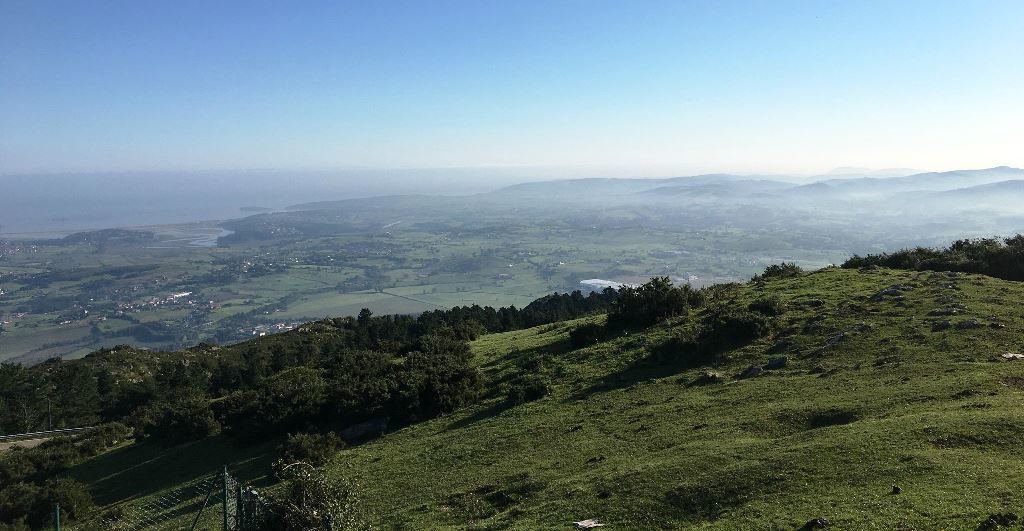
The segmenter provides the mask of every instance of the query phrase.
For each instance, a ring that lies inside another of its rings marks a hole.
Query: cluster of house
[[[272,324],[265,324],[257,325],[251,329],[251,335],[253,336],[262,337],[274,333],[279,333],[292,330],[298,327],[301,323],[291,323],[279,322]],[[245,330],[240,329],[239,333],[246,333]]]

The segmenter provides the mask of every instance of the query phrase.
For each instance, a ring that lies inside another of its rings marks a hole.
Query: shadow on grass
[[[259,485],[269,482],[268,475],[271,463],[275,457],[275,449],[279,441],[275,440],[248,447],[237,447],[223,435],[167,448],[151,442],[138,443],[113,450],[89,460],[69,470],[69,476],[88,485],[97,505],[107,505],[146,496],[217,473],[227,466],[231,474],[243,481]]]
[[[552,357],[575,350],[569,341],[566,339],[555,342],[515,351],[508,358],[496,360],[482,366],[487,376],[488,391],[484,393],[484,398],[495,400],[492,404],[478,409],[469,415],[449,423],[446,429],[458,429],[467,427],[479,421],[493,417],[516,406],[504,400],[509,385],[513,384],[525,374],[539,374]]]
[[[630,387],[643,382],[670,376],[686,370],[714,365],[723,353],[748,345],[756,338],[724,335],[713,329],[703,333],[692,339],[681,337],[672,338],[654,347],[648,355],[641,358],[572,395],[568,400],[582,400],[598,393]]]
[[[692,364],[661,361],[654,354],[635,361],[618,371],[607,375],[591,385],[582,389],[568,397],[567,401],[576,401],[586,399],[596,394],[630,387],[643,382],[670,376],[692,367]]]
[[[499,400],[489,406],[481,408],[467,416],[449,423],[445,428],[449,430],[465,428],[475,423],[498,415],[507,410],[515,406],[502,400]]]
[[[489,391],[485,393],[486,397],[496,397],[504,385],[508,384],[525,372],[534,373],[541,371],[547,362],[556,356],[570,352],[574,350],[569,341],[565,339],[556,342],[514,351],[504,358],[499,358],[480,367],[488,378]]]

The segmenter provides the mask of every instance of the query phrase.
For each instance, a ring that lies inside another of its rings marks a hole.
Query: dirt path
[[[0,452],[3,452],[13,447],[31,448],[39,445],[53,437],[48,436],[35,439],[31,439],[7,442],[0,442]]]

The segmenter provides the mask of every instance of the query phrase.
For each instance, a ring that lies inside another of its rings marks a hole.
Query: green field
[[[578,290],[580,280],[595,278],[637,283],[657,274],[693,280],[697,284],[747,279],[769,263],[786,258],[816,268],[845,258],[846,252],[822,248],[819,240],[803,247],[763,233],[626,227],[594,229],[586,218],[575,223],[506,222],[468,230],[456,218],[422,225],[401,224],[384,233],[371,224],[355,231],[298,239],[269,238],[225,243],[216,247],[190,247],[187,234],[201,235],[217,229],[211,225],[151,227],[152,239],[15,241],[0,257],[0,334],[0,359],[32,364],[53,357],[75,358],[104,346],[125,343],[159,349],[183,348],[201,342],[230,343],[323,317],[353,316],[366,307],[376,314],[410,314],[462,305],[523,306],[546,293]],[[759,237],[784,249],[767,255]],[[169,302],[170,295],[188,292],[189,296]]]
[[[832,529],[976,529],[991,513],[1024,512],[1024,465],[1024,362],[1006,362],[1001,354],[1022,351],[1024,285],[975,275],[828,269],[794,278],[737,286],[719,294],[721,303],[743,306],[763,296],[778,295],[787,306],[769,336],[720,355],[711,364],[687,368],[656,361],[651,355],[668,337],[694,324],[696,316],[682,317],[640,332],[619,335],[592,347],[572,349],[566,333],[582,322],[603,320],[601,316],[483,337],[473,344],[473,353],[493,392],[481,403],[441,418],[419,423],[338,453],[329,468],[334,477],[358,482],[365,510],[379,528],[568,529],[576,519],[597,518],[613,529],[795,529],[816,518],[828,519]],[[71,474],[88,482],[104,505],[137,504],[219,467],[223,461],[258,483],[271,445],[228,451],[218,438],[149,454],[146,446],[130,447],[77,467]],[[511,408],[504,406],[504,386],[528,365],[553,389],[542,399]],[[739,377],[745,369],[785,355],[786,365],[751,378]],[[955,304],[967,309],[953,318],[931,317],[928,312]],[[933,332],[934,322],[950,318],[953,327]],[[720,375],[717,384],[701,381],[707,369]],[[901,287],[898,295],[877,295],[894,284]],[[162,472],[183,462],[172,476]]]

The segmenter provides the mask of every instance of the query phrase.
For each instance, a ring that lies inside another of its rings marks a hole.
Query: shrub
[[[258,412],[260,422],[282,430],[302,426],[318,416],[327,397],[327,385],[319,370],[311,367],[295,367],[281,372],[266,380],[260,390],[260,408]]]
[[[47,474],[64,470],[71,467],[82,457],[82,453],[72,437],[56,437],[46,441],[28,452],[37,470],[43,474]]]
[[[0,522],[0,531],[31,531],[31,529],[28,525],[23,518],[15,521],[9,522]]]
[[[521,378],[510,386],[506,398],[506,403],[510,406],[514,406],[541,399],[549,393],[550,389],[548,385],[540,376],[534,375],[526,375]]]
[[[70,479],[54,479],[41,486],[29,483],[18,483],[6,485],[0,491],[0,522],[8,522],[10,529],[24,529],[26,524],[33,529],[47,529],[52,521],[53,509],[56,504],[60,504],[63,518],[70,521],[79,518],[94,507],[94,503],[84,484]]]
[[[217,407],[217,413],[232,434],[240,437],[250,439],[260,436],[270,436],[307,428],[319,420],[328,395],[327,383],[318,369],[307,367],[294,367],[280,372],[262,382],[256,390],[239,391],[227,396]]]
[[[18,447],[14,447],[7,450],[0,459],[0,485],[11,485],[28,479],[36,474],[36,466],[30,454],[30,450]]]
[[[217,433],[220,427],[214,417],[208,401],[200,398],[192,398],[173,403],[158,403],[144,411],[139,421],[142,436],[160,441],[166,444],[176,444],[201,439]]]
[[[777,296],[766,297],[760,298],[752,302],[748,307],[749,310],[760,313],[767,316],[775,316],[780,315],[785,312],[785,305],[781,298]]]
[[[674,364],[686,367],[694,367],[709,362],[720,352],[746,344],[753,340],[767,335],[770,330],[770,323],[764,315],[744,309],[725,308],[714,312],[707,316],[697,329],[688,333],[678,334],[661,344],[654,352],[653,358],[658,362]]]
[[[569,337],[572,347],[576,349],[592,345],[600,341],[604,333],[604,327],[597,324],[590,323],[576,327],[569,332]]]
[[[94,456],[126,439],[131,437],[131,430],[124,424],[117,422],[112,422],[101,425],[95,429],[88,432],[83,436],[79,446],[83,454],[90,456]]]
[[[467,345],[463,342],[433,340],[425,345],[426,350],[409,353],[397,374],[397,390],[392,399],[392,416],[405,420],[421,420],[453,411],[476,400],[483,391],[483,380],[478,370],[469,363],[471,355]]]
[[[5,483],[0,492],[0,521],[9,522],[14,522],[25,519],[32,514],[39,503],[40,498],[44,498],[43,489],[39,486],[33,484],[20,482],[11,484]]]
[[[905,249],[892,253],[863,256],[855,255],[842,264],[843,268],[862,268],[870,266],[878,266],[898,269],[965,272],[983,274],[1007,280],[1024,281],[1024,235],[1019,234],[1013,237],[1003,239],[987,238],[958,240],[946,248],[931,248],[919,247],[912,249]]]
[[[770,330],[770,323],[764,315],[747,310],[729,308],[712,313],[704,324],[699,339],[702,348],[719,350],[726,348],[738,346],[767,335]]]
[[[45,497],[42,501],[42,507],[37,507],[36,522],[42,520],[42,524],[48,523],[53,506],[59,504],[61,508],[62,519],[73,520],[83,516],[96,506],[86,486],[75,480],[62,478],[47,482],[44,491]]]
[[[675,287],[668,277],[657,277],[638,287],[627,286],[620,289],[617,298],[612,304],[608,314],[607,327],[612,330],[620,330],[625,328],[649,326],[665,319],[686,313],[690,308],[701,306],[704,302],[703,294],[687,285]]]
[[[754,277],[754,281],[764,280],[795,277],[803,273],[803,269],[794,263],[790,262],[782,262],[784,263],[769,265],[762,274]]]
[[[279,449],[282,461],[288,464],[299,462],[308,463],[317,467],[322,466],[328,462],[332,456],[345,447],[345,443],[339,436],[332,432],[322,434],[310,433],[301,433],[289,436]]]
[[[267,496],[263,520],[254,528],[262,530],[302,531],[327,528],[345,530],[370,529],[362,515],[357,486],[344,481],[333,480],[318,469],[302,464],[284,469],[284,484]]]

